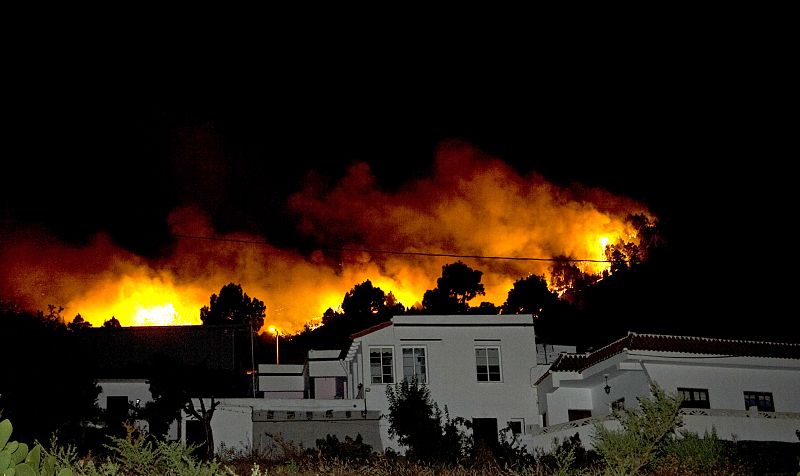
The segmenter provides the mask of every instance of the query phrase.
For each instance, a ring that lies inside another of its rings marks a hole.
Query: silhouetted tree
[[[102,327],[107,328],[120,328],[122,327],[119,321],[114,317],[116,316],[112,316],[109,320],[104,321]]]
[[[501,313],[501,307],[496,306],[493,302],[481,302],[479,306],[470,308],[469,311],[470,314],[486,315],[496,315]]]
[[[263,326],[265,315],[265,304],[256,298],[251,298],[243,292],[241,285],[230,283],[221,288],[219,295],[213,293],[210,299],[210,306],[204,306],[201,310],[201,320],[204,325],[237,324],[249,323],[256,332]]]
[[[573,262],[571,257],[560,255],[555,257],[550,267],[551,275],[551,280],[554,291],[568,299],[572,299],[572,295],[578,292],[597,281],[597,277],[584,272]]]
[[[78,313],[73,320],[66,326],[73,331],[79,331],[93,327],[92,324],[87,321],[85,321],[83,317]]]
[[[385,296],[384,291],[379,288],[373,286],[370,280],[367,280],[362,283],[355,285],[351,290],[345,294],[342,304],[342,309],[345,316],[349,319],[359,322],[376,321],[379,314],[385,307]]]
[[[429,389],[414,379],[401,381],[398,385],[386,385],[386,394],[389,405],[389,435],[397,438],[398,442],[407,448],[406,455],[413,459],[429,462],[438,462],[457,463],[465,457],[468,449],[466,437],[459,427],[467,423],[461,418],[450,419],[446,406],[444,417],[437,404],[431,400]]]
[[[98,420],[99,412],[96,402],[100,389],[96,384],[89,364],[90,360],[78,338],[78,333],[69,331],[59,315],[63,308],[50,305],[48,313],[38,312],[34,314],[27,312],[8,309],[0,310],[0,335],[3,343],[2,354],[5,362],[0,373],[0,410],[5,418],[12,420],[15,426],[15,434],[20,441],[48,440],[55,431],[61,441],[81,445],[83,450],[91,437],[85,433],[90,431],[86,424]]]
[[[147,419],[150,424],[151,433],[162,437],[182,411],[203,423],[205,443],[201,448],[205,457],[213,457],[214,443],[211,422],[215,410],[219,403],[214,396],[221,395],[241,395],[247,384],[247,379],[230,371],[217,369],[210,369],[203,365],[186,365],[161,354],[150,367],[152,372],[148,379],[154,400],[146,405],[138,415]],[[192,398],[201,399],[199,409],[194,406]],[[202,398],[210,399],[210,403],[207,407]]]
[[[426,291],[423,297],[422,305],[426,312],[437,314],[453,314],[466,313],[469,308],[468,301],[479,295],[485,295],[484,287],[481,281],[482,272],[471,268],[462,262],[458,261],[442,266],[442,276],[437,279],[437,285],[435,289]]]
[[[557,295],[549,289],[545,280],[544,276],[532,275],[518,280],[513,284],[513,288],[509,290],[507,299],[502,308],[503,312],[508,314],[531,313],[536,318],[540,317],[544,309],[553,305],[557,299]]]

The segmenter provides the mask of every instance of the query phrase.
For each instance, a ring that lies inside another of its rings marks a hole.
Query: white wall
[[[152,401],[153,399],[149,389],[149,385],[145,379],[101,379],[96,382],[101,388],[101,392],[98,396],[98,405],[103,409],[107,408],[107,396],[126,396],[131,403],[135,405],[136,399],[140,399],[140,406],[143,407],[148,402]]]
[[[661,363],[645,362],[645,366],[652,377],[664,389],[673,393],[680,387],[708,389],[710,409],[723,409],[746,410],[744,404],[744,391],[772,392],[776,412],[800,412],[800,370],[787,368],[762,368],[730,367],[723,365]]]
[[[572,409],[579,410],[593,410],[594,406],[592,398],[592,392],[590,388],[560,387],[551,392],[546,395],[547,405],[547,422],[549,426],[569,421],[568,414],[568,410]],[[593,411],[592,416],[595,416]]]
[[[284,398],[304,398],[305,385],[303,373],[303,365],[289,365],[259,364],[258,390],[264,392],[264,397],[269,399]]]
[[[650,396],[650,386],[648,378],[644,371],[625,371],[621,373],[609,373],[608,384],[611,390],[607,395],[604,390],[605,380],[593,386],[591,390],[593,404],[592,413],[592,417],[601,417],[611,414],[611,403],[621,398],[625,398],[625,408],[634,408],[638,407],[638,402],[637,397]]]

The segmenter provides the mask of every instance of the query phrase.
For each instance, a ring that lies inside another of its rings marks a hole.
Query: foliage
[[[100,413],[95,401],[100,391],[94,380],[89,357],[80,345],[77,333],[69,331],[60,315],[61,307],[49,306],[48,313],[33,314],[4,309],[0,311],[0,334],[3,338],[4,346],[3,353],[11,364],[3,367],[0,383],[0,407],[5,417],[14,421],[18,427],[17,437],[24,441],[45,440],[54,432],[69,441],[87,441],[88,423],[97,420]],[[58,396],[54,398],[53,389],[58,389]]]
[[[389,404],[389,435],[397,438],[399,443],[407,448],[406,455],[411,459],[428,462],[445,462],[456,463],[464,460],[469,451],[469,442],[461,427],[469,427],[469,423],[460,418],[450,419],[447,409],[442,413],[436,403],[431,401],[429,389],[413,379],[404,381],[393,386],[387,384],[386,393]]]
[[[77,314],[73,320],[67,325],[68,329],[75,331],[79,331],[93,327],[92,324],[87,321],[85,321],[81,314]]]
[[[586,273],[573,263],[573,257],[564,255],[554,256],[550,269],[552,286],[555,292],[569,300],[573,300],[575,295],[595,282],[597,277]]]
[[[0,420],[0,474],[6,475],[33,476],[66,476],[72,476],[72,472],[68,469],[62,469],[56,473],[56,458],[46,454],[42,458],[43,448],[38,444],[29,450],[27,444],[9,440],[14,428],[9,419]]]
[[[213,293],[210,298],[210,305],[201,309],[201,320],[204,325],[237,324],[250,324],[253,330],[257,331],[263,326],[266,308],[263,302],[256,298],[250,298],[242,289],[240,284],[229,283],[221,288],[219,295]]]
[[[345,440],[341,443],[337,436],[328,434],[324,439],[316,439],[316,445],[321,457],[327,458],[335,458],[344,461],[367,461],[373,454],[372,446],[364,443],[361,434],[358,434],[355,439],[345,435]]]
[[[657,385],[651,385],[652,398],[639,398],[639,408],[616,411],[614,414],[622,426],[621,430],[610,430],[600,423],[595,426],[595,449],[602,457],[608,474],[617,475],[633,475],[654,462],[660,455],[664,454],[665,448],[670,441],[669,437],[682,424],[679,413],[682,398],[677,395],[669,395]]]
[[[108,320],[104,321],[102,327],[107,328],[122,328],[121,324],[118,319],[114,316],[113,316]]]
[[[572,437],[562,439],[560,442],[557,438],[553,440],[553,450],[546,452],[539,450],[536,451],[536,459],[539,466],[548,474],[566,475],[571,474],[579,474],[578,468],[590,469],[597,465],[599,457],[595,451],[587,450],[583,447],[579,434],[575,433]]]
[[[680,431],[680,437],[669,439],[664,448],[664,453],[657,463],[656,471],[660,473],[683,474],[713,474],[720,469],[722,475],[730,468],[730,463],[733,459],[732,448],[717,437],[716,429],[712,429],[711,433],[706,431],[702,437],[694,433],[686,431]]]
[[[481,281],[482,272],[471,268],[460,261],[442,266],[442,276],[437,279],[437,285],[435,289],[426,291],[423,297],[422,305],[426,312],[434,314],[459,314],[466,313],[469,308],[468,301],[479,295],[485,295],[484,287]]]
[[[540,317],[543,310],[553,305],[557,299],[557,295],[549,289],[543,276],[535,275],[532,275],[518,280],[513,284],[513,288],[509,290],[507,299],[502,308],[503,312],[508,314],[531,313],[536,318]]]
[[[535,464],[535,460],[534,456],[525,445],[521,444],[517,439],[516,435],[514,435],[510,426],[500,430],[498,436],[498,444],[494,452],[494,456],[499,466],[507,468],[522,469],[530,467]]]

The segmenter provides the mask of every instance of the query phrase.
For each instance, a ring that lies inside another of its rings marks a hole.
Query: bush
[[[357,461],[367,461],[373,453],[371,445],[363,443],[362,437],[359,433],[354,440],[350,436],[345,436],[344,442],[340,442],[337,436],[328,434],[325,439],[316,439],[317,448],[321,457],[326,458],[337,459],[350,462]]]
[[[605,464],[607,474],[616,475],[634,475],[653,463],[659,455],[663,454],[665,446],[669,441],[669,437],[682,424],[679,414],[682,398],[677,395],[669,395],[656,385],[651,386],[652,398],[639,398],[639,408],[613,412],[622,426],[621,430],[610,430],[598,423],[595,428],[595,449],[601,456]]]
[[[398,439],[399,443],[407,448],[406,455],[411,459],[427,462],[442,463],[459,463],[464,461],[469,453],[470,443],[461,427],[469,428],[468,422],[461,418],[451,419],[446,407],[443,414],[437,404],[431,401],[429,390],[414,379],[410,381],[405,380],[395,386],[387,385],[386,393],[389,404],[389,435]]]

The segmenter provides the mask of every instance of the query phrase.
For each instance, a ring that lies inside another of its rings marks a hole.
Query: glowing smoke
[[[409,183],[397,192],[380,191],[367,164],[354,164],[340,182],[330,189],[313,180],[289,199],[290,210],[299,216],[299,232],[317,241],[320,249],[307,255],[265,244],[189,239],[178,239],[171,256],[149,261],[117,247],[103,234],[81,248],[61,244],[40,230],[17,230],[0,244],[0,284],[3,297],[40,310],[50,303],[65,306],[64,316],[71,319],[77,312],[96,326],[115,315],[123,325],[199,324],[199,309],[227,282],[241,283],[246,293],[265,301],[267,308],[266,324],[292,331],[341,303],[344,293],[367,278],[408,307],[420,301],[425,290],[433,288],[442,266],[455,258],[405,256],[363,251],[330,251],[342,247],[376,250],[523,257],[549,257],[561,255],[604,260],[604,245],[621,239],[636,241],[624,219],[629,213],[647,213],[642,205],[599,189],[555,186],[536,174],[521,176],[506,164],[462,143],[448,142],[439,148],[433,176]],[[482,300],[502,304],[514,280],[531,273],[546,274],[547,262],[464,259],[472,267],[482,271],[487,294]],[[217,236],[204,213],[195,206],[177,208],[170,214],[169,223],[174,234],[262,242],[261,237],[239,233]],[[598,273],[604,266],[596,263],[587,269]]]

